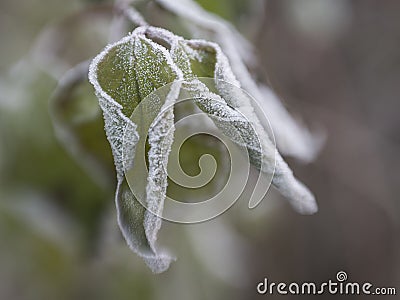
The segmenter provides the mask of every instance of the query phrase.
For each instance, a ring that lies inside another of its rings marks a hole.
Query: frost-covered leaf
[[[208,114],[220,130],[233,141],[239,145],[247,148],[251,162],[256,168],[272,177],[272,183],[290,202],[295,209],[302,213],[314,213],[317,209],[314,197],[310,191],[294,177],[292,172],[278,152],[259,120],[252,105],[243,92],[231,88],[231,85],[240,86],[231,69],[228,60],[217,44],[200,40],[193,40],[187,41],[163,29],[149,28],[150,36],[157,36],[170,44],[171,56],[178,67],[182,70],[185,80],[184,88],[194,99],[199,108]],[[197,75],[199,62],[208,67],[200,69],[202,75],[214,69],[214,77],[218,93],[211,92],[206,85],[199,80]],[[215,66],[210,68],[210,62],[215,62]]]
[[[132,250],[141,255],[152,270],[157,273],[165,270],[170,264],[172,257],[156,250],[156,237],[162,220],[142,207],[129,188],[124,176],[123,147],[122,143],[124,137],[126,142],[131,144],[133,152],[139,137],[147,137],[147,132],[137,132],[137,126],[129,118],[138,104],[155,90],[181,77],[166,50],[143,35],[143,28],[139,28],[130,35],[118,42],[109,46],[93,60],[90,69],[89,78],[94,87],[104,114],[106,133],[112,149],[116,166],[118,182],[116,198],[119,225],[124,236]],[[159,211],[162,207],[166,192],[167,178],[162,168],[162,159],[169,155],[158,155],[159,151],[169,151],[168,146],[160,149],[159,138],[166,138],[161,133],[173,128],[173,111],[170,109],[164,112],[165,118],[155,126],[151,127],[148,134],[149,140],[149,175],[147,179],[146,198],[146,204],[154,211]],[[167,98],[165,105],[169,105],[177,96],[179,89],[172,85],[170,94]],[[142,118],[146,118],[145,113]]]
[[[231,90],[230,86],[240,87],[240,83],[236,78],[226,57],[217,44],[201,40],[186,40],[166,30],[148,26],[143,26],[136,29],[132,34],[109,46],[93,60],[90,69],[89,78],[95,89],[105,119],[105,130],[113,152],[118,181],[116,199],[119,226],[131,249],[141,255],[154,272],[162,272],[168,267],[172,259],[169,255],[157,250],[156,243],[158,231],[161,225],[161,215],[167,187],[167,174],[165,168],[173,140],[174,128],[174,118],[173,105],[182,91],[193,98],[198,107],[210,117],[218,129],[238,145],[247,148],[251,163],[262,172],[274,177],[271,182],[286,197],[297,210],[303,213],[311,213],[316,211],[315,200],[309,190],[294,178],[292,172],[279,154],[259,120],[250,101],[242,90]],[[148,178],[138,178],[143,174],[137,174],[137,180],[145,185],[143,192],[148,211],[141,204],[130,189],[124,175],[125,167],[134,166],[138,161],[134,158],[135,150],[141,156],[143,150],[135,147],[141,143],[146,143],[145,154],[148,158]],[[163,104],[159,99],[153,99],[152,107],[143,107],[139,104],[155,90],[170,83],[170,90]],[[198,78],[209,77],[214,78],[216,87],[212,91]],[[129,118],[136,109],[142,109],[139,120]],[[158,121],[153,123],[154,117],[162,111]],[[142,126],[141,122],[147,122],[149,126]],[[129,156],[125,157],[127,148]]]
[[[290,115],[278,99],[279,99],[269,87],[257,84],[249,72],[246,65],[250,63],[254,64],[253,59],[254,55],[251,47],[248,41],[227,22],[220,17],[206,11],[194,1],[190,0],[156,0],[160,5],[180,17],[189,21],[191,25],[189,28],[193,28],[193,22],[196,26],[192,33],[196,34],[202,30],[202,37],[210,40],[214,40],[219,44],[229,60],[233,72],[240,82],[242,87],[250,93],[260,104],[263,108],[265,107],[273,129],[277,133],[276,137],[277,147],[286,155],[290,155],[306,162],[313,160],[318,153],[324,141],[323,135],[320,133],[316,134],[312,133]]]

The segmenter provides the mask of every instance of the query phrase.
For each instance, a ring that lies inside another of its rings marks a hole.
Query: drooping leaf
[[[228,60],[217,44],[200,40],[193,40],[187,41],[174,35],[166,30],[149,28],[150,35],[160,37],[171,44],[171,55],[178,67],[182,70],[185,80],[185,88],[194,99],[200,109],[207,113],[222,132],[238,145],[246,147],[249,154],[250,162],[262,172],[272,177],[272,183],[290,202],[295,209],[301,213],[314,213],[317,209],[314,197],[310,191],[294,177],[292,172],[279,153],[264,129],[251,104],[243,91],[239,89],[232,89],[232,85],[240,87],[240,83],[236,79],[230,67]],[[218,94],[210,91],[207,86],[198,79],[197,71],[199,62],[205,65],[201,70],[201,74],[207,74],[205,67],[208,66],[208,73],[214,69],[214,78]],[[257,203],[250,203],[253,208]],[[215,61],[214,67],[209,66]]]
[[[217,42],[229,60],[232,70],[234,74],[240,82],[242,87],[248,91],[254,97],[261,107],[266,108],[266,112],[259,112],[267,115],[271,124],[272,129],[277,133],[276,137],[277,147],[283,154],[292,156],[305,162],[309,162],[313,160],[320,150],[324,142],[325,138],[323,132],[312,133],[300,122],[291,116],[282,104],[272,89],[264,85],[259,85],[252,77],[247,67],[248,64],[255,65],[253,51],[248,41],[228,22],[222,18],[203,9],[199,4],[192,0],[156,0],[160,5],[174,14],[184,19],[189,21],[189,28],[195,28],[192,32],[197,35],[201,32],[201,38]],[[265,127],[270,125],[263,124]]]
[[[139,254],[154,272],[161,272],[168,268],[172,257],[156,248],[157,233],[161,225],[161,215],[167,187],[167,174],[165,169],[173,140],[174,128],[174,115],[173,106],[179,95],[183,91],[193,98],[198,107],[209,116],[220,131],[238,145],[247,148],[251,163],[263,173],[273,176],[272,183],[290,202],[301,213],[312,213],[316,211],[315,199],[309,190],[295,179],[292,172],[279,154],[270,138],[264,129],[244,91],[239,89],[240,84],[233,73],[227,58],[216,44],[200,40],[186,40],[163,29],[145,26],[136,29],[132,34],[109,46],[93,60],[90,69],[89,78],[95,89],[105,120],[105,130],[113,152],[118,181],[116,199],[119,226],[131,249]],[[137,181],[145,186],[138,195],[145,199],[146,210],[129,185],[124,176],[128,168],[137,166],[143,157],[147,157],[148,173],[135,173]],[[150,99],[150,104],[142,105],[143,101],[157,89],[169,84],[169,91],[164,101],[156,97]],[[212,90],[198,78],[204,76],[213,77],[216,87]]]
[[[168,268],[172,258],[156,249],[156,237],[161,224],[160,218],[144,208],[129,188],[124,177],[123,140],[132,145],[132,155],[134,155],[135,147],[140,138],[146,138],[148,132],[137,132],[137,126],[129,118],[139,103],[155,90],[179,78],[179,72],[173,64],[166,50],[141,34],[144,28],[138,28],[129,36],[114,44],[109,46],[93,60],[90,69],[89,78],[94,87],[104,114],[105,122],[105,128],[113,153],[116,166],[118,182],[116,198],[119,225],[124,236],[131,249],[143,257],[145,261],[154,272],[161,272]],[[170,145],[159,148],[159,139],[164,137],[160,132],[174,133],[170,130],[173,126],[173,110],[169,109],[165,112],[165,118],[149,130],[149,173],[146,183],[146,205],[156,211],[161,209],[166,193],[167,177],[163,170],[158,168],[163,162],[158,161],[169,155],[156,155],[161,151],[169,151]],[[173,85],[164,105],[168,105],[173,101],[180,89]],[[157,104],[156,109],[161,110],[162,105]],[[147,117],[144,112],[143,118]]]

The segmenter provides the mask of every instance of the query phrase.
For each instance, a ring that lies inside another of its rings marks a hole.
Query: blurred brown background
[[[256,253],[266,253],[266,260],[258,266],[255,272],[259,277],[266,273],[287,280],[311,278],[318,280],[331,277],[340,269],[346,270],[350,279],[362,282],[370,281],[383,286],[399,286],[399,174],[399,139],[400,121],[398,117],[400,106],[400,20],[398,16],[400,5],[398,1],[272,1],[265,1],[263,19],[254,35],[254,39],[260,59],[265,67],[260,76],[268,80],[292,111],[326,130],[327,142],[318,159],[309,166],[302,166],[295,163],[298,176],[306,182],[316,194],[320,208],[319,214],[310,218],[299,216],[287,211],[273,225],[274,233],[259,242],[261,246]],[[275,245],[272,250],[268,245]]]

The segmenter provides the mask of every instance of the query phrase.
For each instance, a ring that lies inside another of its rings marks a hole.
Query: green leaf
[[[133,155],[139,139],[145,139],[149,135],[148,153],[149,157],[149,175],[146,182],[146,204],[158,211],[162,205],[166,194],[167,180],[167,174],[156,169],[160,159],[166,155],[159,157],[154,154],[160,151],[169,151],[170,144],[160,150],[158,140],[163,137],[159,135],[159,131],[173,127],[173,113],[171,109],[165,112],[166,117],[160,123],[161,129],[156,126],[151,128],[150,132],[137,132],[138,126],[128,119],[141,101],[154,91],[178,78],[178,71],[174,67],[165,49],[140,34],[141,27],[129,36],[108,47],[94,59],[90,67],[89,78],[94,87],[104,114],[106,133],[112,149],[116,166],[118,182],[116,198],[119,225],[124,236],[131,249],[140,255],[154,272],[162,272],[167,268],[173,258],[166,254],[158,251],[155,244],[161,223],[161,219],[145,209],[138,201],[130,190],[124,177],[124,168],[123,153],[123,140],[132,145]],[[171,87],[171,102],[177,95],[177,90]],[[162,107],[162,103],[155,103],[153,108],[157,113]],[[145,120],[149,114],[143,111],[142,116]]]
[[[254,51],[252,45],[228,22],[222,18],[206,10],[195,0],[155,0],[158,4],[178,17],[185,20],[184,24],[188,24],[188,29],[192,34],[218,43],[225,54],[228,58],[233,72],[239,81],[241,86],[253,96],[261,108],[257,108],[259,115],[267,114],[268,118],[267,127],[271,126],[276,135],[277,148],[284,154],[292,156],[305,162],[309,162],[313,160],[319,152],[324,143],[325,135],[323,132],[310,132],[298,119],[291,116],[273,90],[267,86],[258,84],[252,77],[247,66],[255,66],[257,62],[254,56]]]
[[[130,248],[140,255],[154,272],[163,272],[174,258],[156,248],[157,233],[161,226],[161,215],[168,182],[165,168],[173,140],[174,128],[174,104],[181,91],[193,98],[198,107],[209,116],[217,127],[237,145],[247,148],[251,163],[262,172],[272,177],[272,183],[290,202],[301,213],[311,213],[317,211],[314,198],[307,188],[296,180],[291,171],[277,151],[254,111],[252,104],[232,72],[228,60],[216,44],[200,40],[186,40],[160,28],[144,26],[136,29],[132,34],[109,46],[94,59],[90,67],[89,78],[95,89],[105,120],[105,130],[113,152],[118,181],[116,199],[119,226]],[[124,172],[131,168],[136,180],[142,187],[134,195],[125,178]],[[157,89],[170,84],[168,94],[163,101],[157,96],[149,98],[150,102],[141,102]],[[214,78],[215,86],[212,90],[199,79],[203,76]],[[143,166],[142,157],[147,157],[148,174]],[[146,210],[135,195],[145,199]],[[157,115],[158,121],[153,123]]]
[[[233,73],[226,57],[215,43],[199,40],[186,41],[165,30],[149,27],[150,35],[157,36],[166,42],[170,42],[170,52],[174,61],[184,74],[185,82],[184,88],[194,99],[199,108],[209,115],[219,129],[236,144],[247,148],[251,163],[259,170],[272,178],[272,183],[282,195],[284,195],[298,212],[306,214],[316,212],[317,208],[315,199],[311,192],[293,176],[292,172],[281,156],[260,122],[249,99],[243,91],[238,89],[232,89],[232,85],[241,87]],[[196,72],[210,74],[212,69],[214,69],[214,77],[217,93],[211,92],[207,86],[199,80]],[[254,207],[260,202],[254,203],[249,202],[249,207]],[[208,67],[198,68],[199,62]],[[215,68],[209,67],[215,62]]]

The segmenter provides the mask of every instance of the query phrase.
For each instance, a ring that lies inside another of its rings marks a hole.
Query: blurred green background
[[[110,151],[101,124],[92,125],[79,118],[79,113],[99,114],[90,84],[84,84],[67,97],[74,99],[71,106],[62,106],[65,120],[70,120],[81,134],[80,141],[106,162],[98,167],[105,171],[103,176],[90,176],[85,168],[70,155],[56,137],[51,117],[49,101],[57,85],[57,79],[77,63],[92,58],[107,44],[113,17],[109,1],[1,0],[0,7],[0,298],[10,300],[41,299],[258,299],[255,286],[265,277],[273,281],[322,282],[335,278],[337,271],[344,270],[355,283],[368,281],[377,286],[400,288],[400,241],[399,237],[400,105],[400,2],[395,0],[218,0],[198,0],[202,6],[233,23],[254,46],[258,62],[251,68],[255,78],[272,86],[292,113],[305,120],[308,126],[325,130],[328,140],[316,161],[306,165],[289,158],[289,163],[297,175],[316,195],[321,210],[314,216],[299,216],[272,190],[256,210],[248,211],[240,203],[217,219],[197,225],[164,224],[160,234],[160,245],[165,245],[179,258],[165,274],[153,275],[139,258],[128,249],[117,228],[113,197],[115,183]],[[149,16],[158,16],[155,20],[179,30],[179,22],[173,17],[166,18],[162,10],[154,6]],[[303,297],[270,295],[268,299],[295,299]],[[323,299],[338,299],[342,297],[323,295]]]

